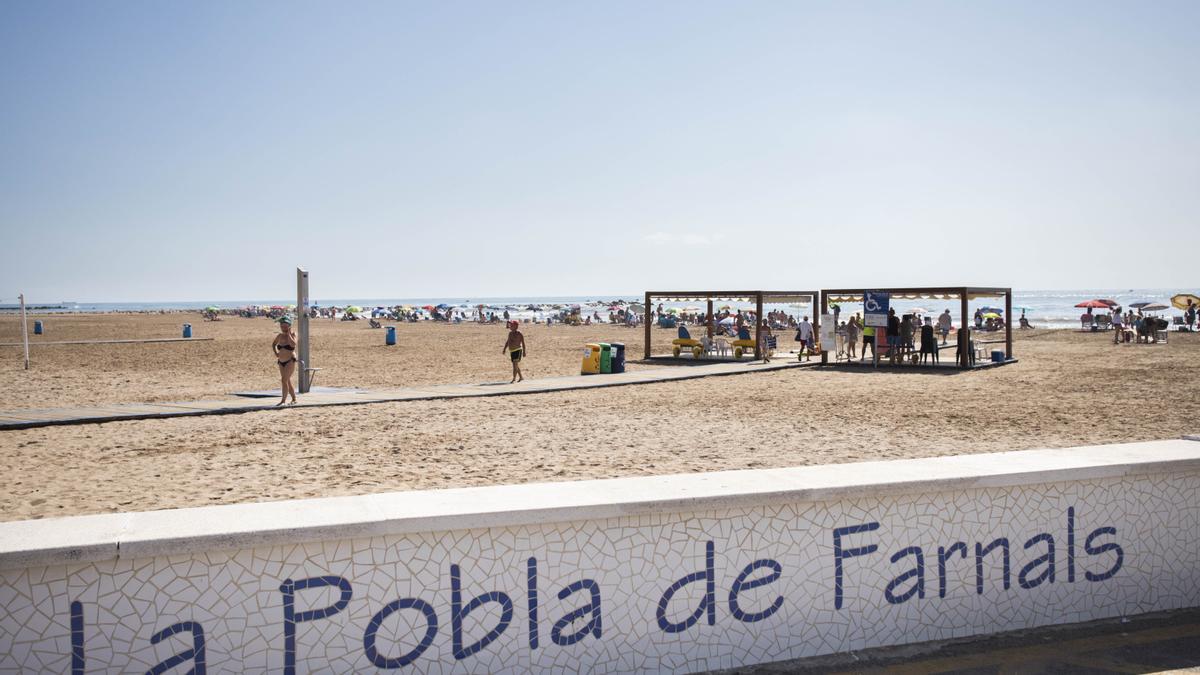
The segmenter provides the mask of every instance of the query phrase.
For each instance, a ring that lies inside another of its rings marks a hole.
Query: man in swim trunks
[[[517,321],[510,321],[508,325],[510,330],[503,351],[509,354],[512,362],[513,376],[511,382],[523,381],[523,376],[520,369],[520,362],[526,353],[526,347],[523,334],[518,329],[519,325]]]

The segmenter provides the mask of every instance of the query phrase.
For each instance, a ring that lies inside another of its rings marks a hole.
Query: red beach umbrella
[[[1113,306],[1108,303],[1112,301],[1107,301],[1099,299],[1095,299],[1079,303],[1074,307],[1081,308],[1108,309]]]

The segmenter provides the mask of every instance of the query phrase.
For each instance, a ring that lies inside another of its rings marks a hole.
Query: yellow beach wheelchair
[[[685,325],[679,323],[678,330],[678,337],[672,341],[673,347],[673,355],[678,358],[684,348],[689,349],[694,358],[701,358],[704,353],[704,349],[700,341],[691,338],[690,334]]]
[[[738,338],[730,343],[733,348],[733,354],[736,359],[740,359],[747,350],[753,353],[756,345],[754,340],[748,328],[744,326],[738,330]]]

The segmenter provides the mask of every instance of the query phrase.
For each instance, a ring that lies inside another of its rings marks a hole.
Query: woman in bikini
[[[286,317],[279,320],[280,332],[275,337],[272,343],[272,351],[276,358],[281,377],[281,400],[276,406],[285,405],[290,394],[292,404],[296,404],[296,393],[291,379],[296,370],[297,360],[296,356],[297,340],[291,330],[291,321]]]

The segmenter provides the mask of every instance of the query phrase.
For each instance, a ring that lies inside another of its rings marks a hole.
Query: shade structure
[[[1012,303],[1012,289],[1006,287],[958,286],[918,287],[861,286],[822,290],[822,311],[834,303],[863,303],[865,293],[887,293],[892,301],[921,299],[940,300],[956,300],[959,308],[960,328],[957,358],[960,368],[974,368],[974,359],[969,357],[972,340],[968,339],[971,333],[969,301],[982,298],[994,298],[1002,300],[1001,307],[994,308],[997,314],[1001,315],[1005,361],[1013,360],[1011,307]]]
[[[674,291],[647,291],[644,295],[644,358],[651,358],[652,311],[656,303],[703,303],[703,311],[697,307],[689,308],[705,314],[708,334],[711,338],[716,324],[715,315],[719,306],[727,311],[734,310],[754,315],[754,350],[755,358],[761,357],[758,347],[761,327],[759,317],[764,315],[764,304],[797,304],[814,305],[820,296],[818,291],[740,290]],[[735,303],[754,303],[753,308],[738,309]],[[819,331],[819,317],[814,317],[814,331]],[[677,313],[670,308],[664,308],[662,313]]]
[[[1193,308],[1200,309],[1200,296],[1185,293],[1183,294],[1177,294],[1171,298],[1171,303],[1176,309],[1186,310],[1188,307],[1189,299]]]

